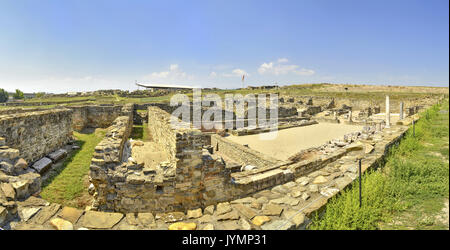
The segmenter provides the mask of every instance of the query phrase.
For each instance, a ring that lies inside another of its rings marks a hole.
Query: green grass
[[[62,167],[51,175],[42,185],[42,189],[41,196],[48,201],[70,206],[79,207],[83,206],[82,202],[78,202],[77,199],[87,194],[87,177],[89,170],[90,164],[94,151],[95,146],[102,140],[105,134],[105,129],[96,129],[95,133],[86,133],[88,134],[74,132],[74,135],[77,139],[76,144],[80,146],[80,149],[76,150],[65,160]]]
[[[449,135],[448,99],[445,103],[433,107],[421,114],[421,118],[417,123],[414,138],[411,127],[399,146],[392,148],[386,159],[385,167],[367,172],[362,179],[362,207],[359,209],[359,181],[355,182],[352,187],[344,191],[338,196],[331,199],[325,209],[323,216],[316,215],[309,228],[323,230],[357,230],[364,229],[368,230],[381,229],[445,229],[444,225],[434,218],[443,207],[443,203],[449,196],[449,149],[448,145]],[[446,110],[442,114],[440,110]]]
[[[145,141],[150,141],[150,136],[148,130],[148,125],[147,123],[143,123],[143,125],[134,125],[130,136],[133,139]]]

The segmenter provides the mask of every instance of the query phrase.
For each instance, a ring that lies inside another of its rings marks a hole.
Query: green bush
[[[7,101],[9,97],[8,91],[7,93],[4,89],[0,88],[0,103],[3,103]]]
[[[24,93],[18,89],[16,89],[16,91],[14,95],[13,94],[14,99],[24,99]]]

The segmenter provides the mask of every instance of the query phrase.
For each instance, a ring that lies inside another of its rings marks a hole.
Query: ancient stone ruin
[[[376,165],[384,156],[387,149],[402,137],[411,121],[418,118],[416,114],[430,103],[407,100],[397,103],[375,103],[333,98],[302,96],[283,96],[279,98],[278,121],[279,134],[300,129],[316,129],[325,125],[331,136],[313,143],[299,141],[310,146],[300,149],[294,146],[282,156],[271,152],[283,149],[266,146],[267,150],[260,149],[250,138],[269,132],[265,127],[219,130],[195,129],[190,123],[188,128],[175,129],[170,125],[171,114],[175,108],[167,104],[85,105],[70,105],[45,110],[37,108],[14,108],[0,109],[0,225],[13,229],[35,229],[54,228],[58,218],[67,220],[66,213],[78,214],[74,220],[71,216],[69,228],[114,229],[166,229],[172,227],[193,227],[199,229],[284,229],[301,228],[308,220],[308,216],[322,207],[328,199],[350,184],[357,176],[356,167],[357,159],[363,159],[363,170]],[[42,180],[55,163],[62,161],[74,149],[72,131],[81,131],[86,128],[107,128],[106,135],[95,148],[88,175],[91,186],[89,190],[93,197],[93,204],[84,211],[49,203],[39,198]],[[147,122],[151,141],[132,140],[130,135],[134,125]],[[232,122],[236,122],[236,114],[232,114]],[[251,121],[244,116],[246,126]]]

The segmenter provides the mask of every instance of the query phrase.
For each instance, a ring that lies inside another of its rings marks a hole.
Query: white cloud
[[[243,75],[248,76],[250,75],[244,70],[240,69],[235,69],[230,73],[224,73],[223,76],[226,77],[242,77]]]
[[[144,76],[144,80],[148,80],[155,81],[155,80],[174,81],[191,80],[195,77],[192,75],[190,75],[185,72],[181,71],[178,64],[171,64],[169,67],[169,71],[154,72],[148,75]]]
[[[284,58],[280,58],[275,62],[263,63],[258,69],[258,73],[260,74],[264,74],[283,75],[292,73],[294,74],[306,76],[312,75],[315,73],[314,70],[309,69],[301,68],[297,65],[294,65],[284,64],[288,62],[288,59]]]
[[[215,72],[211,72],[209,76],[212,77],[216,77],[217,75],[217,73]]]
[[[125,79],[109,78],[102,76],[46,76],[48,77],[43,77],[31,79],[0,79],[2,86],[9,91],[14,91],[14,89],[18,88],[26,93],[40,92],[55,93],[63,93],[75,91],[85,92],[86,91],[92,91],[100,89],[134,89],[134,81]]]
[[[284,63],[288,62],[288,59],[286,58],[280,58],[279,60],[278,58],[278,63]]]

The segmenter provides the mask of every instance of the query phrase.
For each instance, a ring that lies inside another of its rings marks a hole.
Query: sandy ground
[[[144,161],[146,169],[147,168],[152,169],[156,169],[156,167],[159,163],[167,160],[168,158],[168,154],[163,151],[159,150],[156,143],[152,142],[144,142],[142,146],[133,146],[132,151],[132,157],[138,162]]]
[[[362,126],[347,125],[341,124],[322,123],[308,126],[286,129],[278,131],[276,138],[272,140],[261,140],[260,134],[241,136],[233,136],[231,135],[225,138],[240,144],[248,144],[250,148],[258,151],[280,160],[285,160],[296,153],[304,149],[319,146],[330,140],[341,138],[346,134],[353,132],[362,130]]]
[[[447,227],[447,231],[449,228],[449,201],[447,198],[444,203],[444,207],[441,211],[436,217],[436,219],[440,221],[442,223]]]

